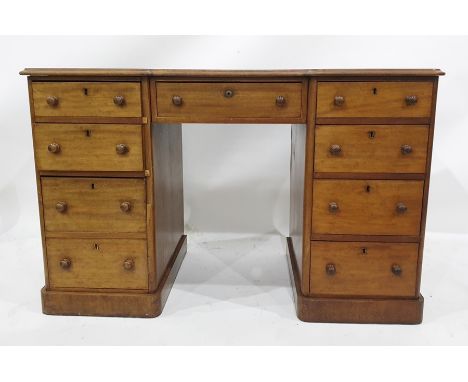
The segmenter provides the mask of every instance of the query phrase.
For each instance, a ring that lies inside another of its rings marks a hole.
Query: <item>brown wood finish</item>
[[[33,128],[36,162],[39,170],[78,171],[143,171],[142,140],[141,125],[112,125],[90,124],[35,124]],[[59,151],[55,153],[50,152],[48,148],[53,144],[59,145]],[[125,145],[127,151],[118,151],[119,145]]]
[[[314,168],[316,172],[371,173],[425,173],[428,135],[428,126],[420,125],[409,126],[405,125],[379,125],[375,126],[359,125],[323,125],[315,127],[315,163]],[[332,146],[337,146],[340,150],[335,153],[331,151]],[[411,152],[405,153],[403,149],[407,145]]]
[[[50,288],[67,288],[104,289],[108,288],[148,290],[147,248],[146,240],[124,239],[67,239],[47,238],[46,241]],[[62,260],[69,260],[70,264],[66,269],[61,265]],[[125,266],[127,260],[129,265]]]
[[[386,82],[376,81],[374,82],[319,82],[318,88],[317,115],[318,118],[331,117],[429,117],[431,113],[431,109],[432,93],[433,89],[432,82]],[[417,103],[409,105],[404,100],[410,96],[417,96]],[[337,105],[335,101],[335,97],[343,97],[343,105]]]
[[[383,235],[419,235],[423,193],[423,181],[369,180],[314,180],[314,186],[312,224],[312,233],[326,234]],[[408,209],[404,212],[397,212],[398,203],[403,203]],[[330,203],[336,203],[337,207],[336,211],[331,210]]]
[[[32,82],[34,108],[36,117],[141,117],[141,96],[140,83],[112,82]],[[56,105],[51,105],[47,102],[50,97],[56,98]],[[123,97],[124,100],[122,104],[116,103],[116,97]]]
[[[303,82],[289,83],[240,83],[234,82],[212,83],[186,82],[156,82],[156,113],[152,117],[158,121],[199,122],[243,122],[262,121],[267,122],[267,120],[305,122],[305,105],[302,104],[306,87]],[[284,96],[285,102],[280,104],[276,98]]]
[[[44,210],[45,232],[71,232],[75,231],[86,232],[117,232],[121,233],[132,232],[146,232],[146,210],[145,179],[76,178],[48,177],[41,178]],[[121,211],[121,206],[123,202],[128,202],[132,205],[128,212]],[[66,209],[62,212],[57,211],[57,206],[60,202],[66,204]]]
[[[416,271],[418,247],[418,243],[386,243],[364,242],[332,242],[314,241],[311,246],[311,262],[310,293],[315,296],[332,296],[415,297]],[[327,274],[326,265],[333,265],[336,269],[335,274]],[[392,267],[400,266],[401,274],[392,273]]]

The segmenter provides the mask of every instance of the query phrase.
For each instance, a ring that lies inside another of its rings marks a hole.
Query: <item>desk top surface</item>
[[[168,77],[217,77],[221,78],[240,77],[264,78],[273,77],[338,77],[345,76],[368,77],[382,76],[399,77],[409,76],[412,77],[431,77],[444,75],[445,73],[439,69],[305,69],[283,70],[203,70],[181,69],[116,69],[94,68],[27,68],[19,73],[23,75],[46,77],[51,76],[100,76],[123,77],[135,76]]]

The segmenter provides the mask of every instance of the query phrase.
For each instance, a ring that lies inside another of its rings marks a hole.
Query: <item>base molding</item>
[[[387,299],[383,298],[379,299],[363,298],[334,298],[314,297],[303,295],[300,286],[300,277],[293,246],[291,238],[287,237],[287,256],[290,279],[298,318],[303,321],[310,322],[345,323],[364,323],[387,324],[419,324],[422,323],[424,299],[420,294],[418,298],[412,299],[399,299],[393,298]]]
[[[161,314],[179,270],[187,251],[187,235],[182,235],[175,250],[158,287],[154,293],[143,294],[141,293],[126,293],[118,292],[114,293],[92,292],[72,292],[47,290],[44,286],[41,291],[43,313],[51,315],[71,315],[121,317],[138,317],[147,318],[156,317]]]

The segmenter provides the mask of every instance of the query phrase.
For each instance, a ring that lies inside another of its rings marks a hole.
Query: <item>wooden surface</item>
[[[343,76],[383,76],[394,77],[405,76],[428,77],[444,75],[445,73],[439,69],[321,69],[273,70],[218,70],[184,69],[121,69],[99,68],[26,68],[20,72],[21,75],[40,76],[65,76],[69,77],[82,76],[108,76],[121,77],[138,76],[173,77],[281,77],[326,76],[324,77]]]
[[[318,86],[317,115],[318,118],[329,117],[361,117],[429,117],[431,113],[432,95],[432,82],[386,82],[377,81],[373,82],[319,82]],[[405,102],[405,96],[417,95],[419,101],[414,105],[408,106]],[[333,103],[336,96],[342,96],[345,100],[343,106],[338,106]]]
[[[315,163],[314,168],[315,172],[380,173],[425,173],[426,167],[427,144],[429,128],[424,125],[321,125],[315,127]],[[330,152],[331,145],[340,145],[341,153],[334,155]],[[410,145],[413,151],[409,154],[403,154],[401,150],[402,145]]]
[[[419,235],[424,181],[369,180],[314,180],[314,187],[312,225],[312,233],[327,234],[382,235]],[[396,205],[401,202],[405,203],[408,209],[405,213],[397,214]],[[337,203],[340,209],[336,212],[330,212],[328,204],[332,202]],[[366,191],[369,186],[371,191]]]
[[[44,287],[41,291],[42,305],[43,313],[54,315],[114,316],[123,317],[139,317],[146,318],[159,316],[161,314],[181,264],[186,254],[187,248],[187,242],[185,234],[180,239],[157,289],[151,293],[108,292],[75,291],[69,292],[65,291],[49,290]]]
[[[141,125],[85,124],[34,124],[33,129],[36,164],[39,170],[88,171],[143,171],[142,142]],[[50,153],[47,146],[52,143],[60,144],[60,151],[56,153]],[[128,148],[128,152],[122,155],[116,152],[117,144],[125,144]]]
[[[412,243],[384,243],[362,242],[331,242],[313,241],[311,247],[311,278],[310,293],[314,295],[333,296],[416,297],[416,279],[418,248],[418,244]],[[403,272],[398,276],[392,273],[391,267],[395,264],[399,265]],[[327,274],[326,269],[327,264],[333,264],[336,269],[336,273],[332,275]]]
[[[48,238],[46,242],[47,248],[47,260],[49,271],[49,288],[74,288],[97,289],[106,288],[148,290],[147,249],[146,240],[124,239],[56,239]],[[69,269],[62,269],[59,262],[63,259],[68,259],[72,262]],[[125,260],[133,260],[134,268],[130,270],[126,270],[123,265]]]
[[[349,323],[395,324],[418,324],[422,322],[424,301],[423,297],[419,295],[415,298],[368,298],[348,297],[344,298],[336,297],[321,297],[307,296],[302,293],[300,287],[298,269],[291,240],[288,236],[287,240],[286,251],[289,273],[297,315],[300,320],[308,322]]]
[[[116,82],[32,82],[34,108],[36,117],[141,117],[141,104],[140,83]],[[48,106],[47,99],[50,95],[58,98],[58,106]],[[119,106],[114,103],[114,96],[125,96],[125,105]]]
[[[156,82],[156,114],[153,114],[153,118],[163,121],[192,122],[223,122],[234,121],[245,122],[261,120],[281,120],[301,122],[305,120],[305,106],[302,101],[305,97],[306,88],[302,82],[290,83],[268,83],[264,82],[250,83],[225,82],[219,83],[182,82]],[[276,101],[277,96],[283,96],[287,100],[283,106],[277,106]],[[182,98],[181,105],[174,105],[173,100],[174,95]],[[226,91],[232,92],[230,97],[225,96]]]
[[[93,178],[42,177],[41,181],[44,212],[45,228],[46,232],[110,232],[115,233],[138,232],[146,233],[146,208],[145,179]],[[56,207],[57,202],[67,202],[67,209],[64,213],[57,212]],[[129,202],[131,206],[130,212],[122,212],[120,206],[122,202]]]
[[[155,211],[154,234],[156,246],[156,281],[159,283],[169,263],[175,247],[184,233],[184,215],[183,182],[182,141],[182,126],[172,124],[154,124],[152,128],[153,162],[154,182],[154,205]]]

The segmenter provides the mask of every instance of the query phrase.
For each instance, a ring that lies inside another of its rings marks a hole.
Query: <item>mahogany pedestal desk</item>
[[[28,76],[31,114],[45,271],[45,286],[42,290],[43,312],[47,314],[140,317],[155,317],[161,313],[186,252],[184,229],[181,123],[292,123],[290,175],[291,182],[290,235],[287,240],[289,270],[298,317],[303,321],[418,324],[422,321],[423,305],[420,287],[438,77],[444,73],[439,70],[293,70],[259,71],[77,69],[26,69],[20,73]]]

